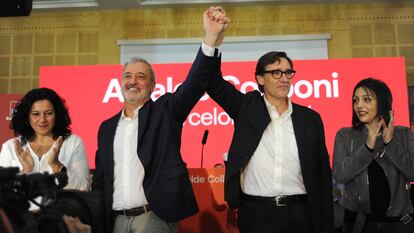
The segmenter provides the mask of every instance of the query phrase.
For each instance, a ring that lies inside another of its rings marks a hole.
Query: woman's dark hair
[[[276,62],[280,62],[282,58],[288,59],[287,60],[291,67],[292,70],[293,68],[293,63],[290,58],[289,58],[285,52],[270,51],[260,57],[256,65],[255,76],[257,82],[257,75],[263,76],[265,71],[265,67]],[[258,84],[259,89],[261,92],[265,92],[264,91],[263,85]]]
[[[26,144],[26,142],[34,139],[35,135],[34,131],[30,125],[29,120],[29,116],[32,106],[36,101],[43,100],[47,100],[51,102],[54,108],[55,114],[55,122],[52,131],[54,139],[58,138],[60,136],[67,138],[71,133],[71,127],[70,129],[71,120],[67,109],[65,105],[65,101],[54,91],[48,88],[37,88],[27,92],[24,96],[15,107],[10,125],[10,127],[14,132],[14,136],[21,136],[21,140],[22,144]]]
[[[382,117],[387,125],[390,120],[390,112],[392,109],[392,96],[391,92],[389,88],[383,81],[373,78],[369,77],[360,81],[354,88],[353,93],[352,100],[352,104],[356,90],[361,87],[366,91],[374,94],[376,98],[377,102],[377,117]],[[360,121],[354,110],[353,111],[352,120],[352,124],[354,128],[360,127],[364,124],[360,122]]]

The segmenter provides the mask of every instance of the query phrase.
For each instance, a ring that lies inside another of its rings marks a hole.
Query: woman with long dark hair
[[[333,159],[333,175],[338,182],[345,185],[343,203],[345,207],[344,224],[344,232],[352,232],[377,233],[381,232],[398,233],[414,232],[414,224],[413,217],[414,209],[410,196],[411,182],[414,181],[414,136],[408,127],[394,126],[394,113],[392,109],[392,95],[390,90],[384,82],[373,78],[368,78],[360,81],[353,90],[353,108],[352,127],[340,129],[336,135]]]

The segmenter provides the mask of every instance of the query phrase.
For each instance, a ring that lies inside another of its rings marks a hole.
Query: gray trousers
[[[118,215],[115,220],[114,229],[113,233],[177,233],[177,223],[168,223],[161,219],[151,211],[147,212],[138,216],[133,216],[129,217],[122,215]]]

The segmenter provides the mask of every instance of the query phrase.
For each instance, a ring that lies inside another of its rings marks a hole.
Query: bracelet
[[[64,166],[62,166],[59,170],[59,172],[67,172],[67,168]]]

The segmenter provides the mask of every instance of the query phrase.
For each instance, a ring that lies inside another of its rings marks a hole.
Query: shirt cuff
[[[202,51],[204,55],[209,57],[213,57],[215,53],[215,49],[217,49],[208,45],[203,42],[201,46]]]

